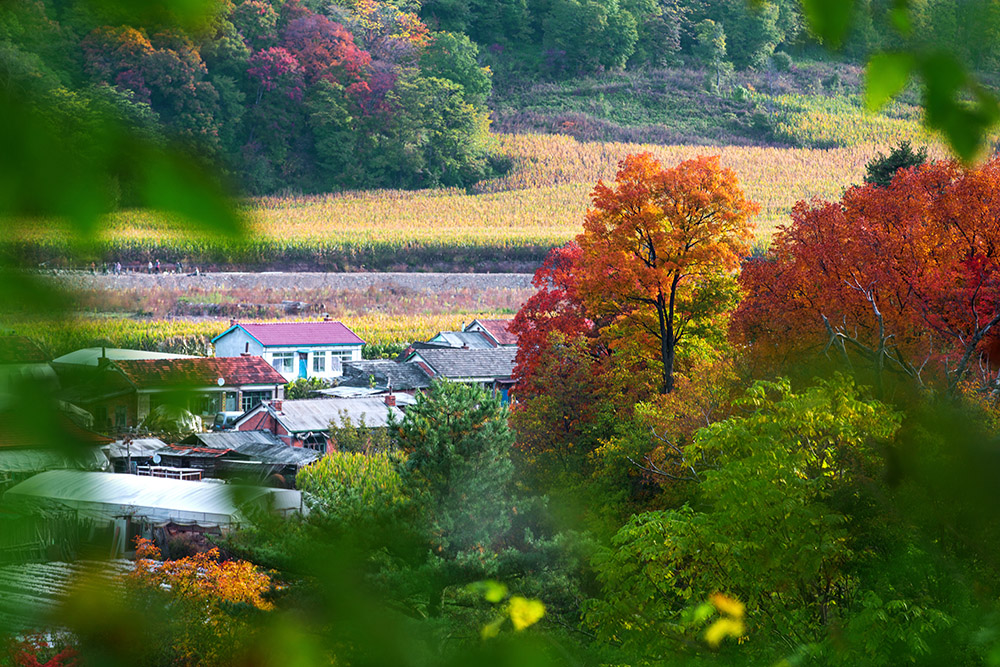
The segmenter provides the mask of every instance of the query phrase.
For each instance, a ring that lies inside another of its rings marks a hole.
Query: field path
[[[88,272],[66,272],[59,274],[59,279],[75,289],[94,290],[161,288],[177,290],[188,288],[215,289],[317,289],[350,290],[387,289],[423,291],[429,292],[466,289],[526,289],[531,287],[532,273],[385,273],[263,272],[223,272],[198,275],[163,273],[159,274],[129,273],[118,276],[98,274],[93,275]]]

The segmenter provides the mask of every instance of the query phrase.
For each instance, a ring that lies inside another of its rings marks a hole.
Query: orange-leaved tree
[[[126,588],[132,595],[134,604],[161,622],[158,633],[160,641],[156,647],[150,646],[150,652],[162,655],[169,664],[197,664],[202,665],[247,664],[259,650],[267,620],[262,614],[275,608],[266,596],[273,586],[270,576],[251,563],[239,560],[221,560],[218,548],[180,559],[160,561],[160,552],[151,541],[139,538],[136,542],[135,569],[128,575]],[[155,614],[159,610],[167,612],[161,615]]]
[[[656,349],[651,358],[662,365],[661,394],[672,392],[674,385],[674,368],[678,345],[690,334],[719,325],[719,317],[736,303],[733,274],[743,256],[748,253],[753,239],[751,218],[760,208],[743,194],[733,170],[721,167],[718,157],[697,157],[666,170],[650,153],[629,155],[620,164],[613,187],[599,182],[592,194],[593,207],[587,214],[583,233],[576,238],[581,249],[576,289],[592,318],[608,318],[612,324],[607,328],[620,338],[650,338]]]
[[[1000,160],[995,160],[969,170],[954,162],[941,162],[898,172],[888,187],[858,186],[847,191],[840,202],[800,202],[792,211],[792,222],[775,234],[768,257],[747,262],[740,278],[746,297],[733,318],[733,333],[769,363],[821,349],[848,361],[861,358],[872,364],[880,382],[884,371],[896,371],[926,386],[937,386],[953,393],[977,372],[982,371],[980,388],[997,392],[1000,338]]]

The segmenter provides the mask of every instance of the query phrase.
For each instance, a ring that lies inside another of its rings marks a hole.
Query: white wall
[[[215,344],[215,355],[218,357],[237,357],[244,353],[248,353],[254,356],[263,356],[264,347],[241,328],[236,328],[217,340]]]
[[[361,360],[361,345],[348,346],[341,345],[337,346],[311,347],[307,348],[299,347],[267,347],[263,354],[264,359],[271,363],[286,380],[290,382],[299,378],[300,350],[307,350],[306,378],[318,377],[324,379],[330,379],[342,376],[341,354],[350,353],[350,358],[345,360]],[[290,370],[285,370],[275,365],[274,357],[276,353],[292,353],[292,366]],[[315,371],[315,361],[317,356],[322,356],[324,360],[323,371]]]

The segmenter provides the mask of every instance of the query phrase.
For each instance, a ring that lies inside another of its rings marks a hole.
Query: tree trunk
[[[656,305],[659,323],[661,347],[662,377],[661,394],[668,394],[673,390],[674,384],[673,372],[675,349],[675,343],[673,333],[672,308],[668,309],[662,290],[658,294]]]
[[[674,345],[669,345],[665,337],[661,343],[661,351],[663,367],[663,376],[661,394],[667,394],[673,391],[674,384],[673,372],[674,358]]]

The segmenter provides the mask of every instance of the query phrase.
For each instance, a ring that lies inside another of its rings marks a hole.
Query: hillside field
[[[434,270],[533,271],[549,248],[566,242],[579,233],[591,190],[598,179],[613,179],[618,161],[629,153],[650,151],[668,165],[705,153],[720,155],[724,165],[735,170],[750,197],[763,207],[757,222],[760,238],[769,237],[799,199],[839,197],[844,188],[862,180],[865,165],[880,147],[872,144],[826,149],[691,145],[667,146],[606,142],[582,142],[565,135],[497,135],[497,140],[514,165],[506,177],[478,184],[474,192],[458,190],[374,191],[309,196],[271,197],[249,200],[245,208],[247,229],[237,238],[208,237],[192,233],[191,226],[146,210],[128,210],[110,216],[86,250],[92,260],[138,264],[154,259],[204,268],[349,271],[364,270]],[[24,228],[15,244],[25,263],[61,265],[72,253],[64,230],[48,225]]]

